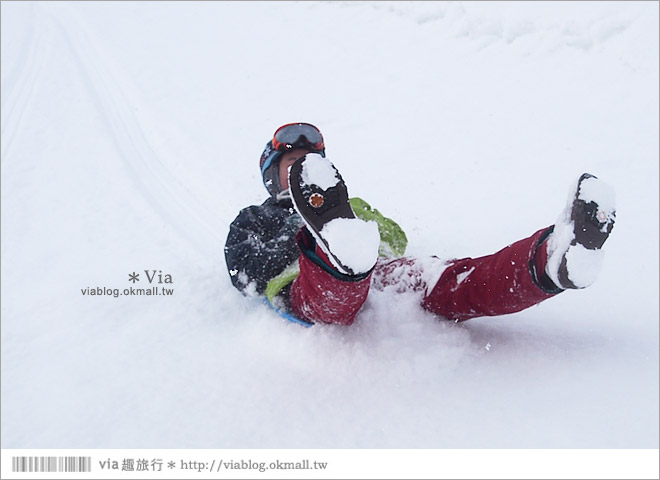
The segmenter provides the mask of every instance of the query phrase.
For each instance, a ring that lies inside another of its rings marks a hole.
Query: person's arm
[[[263,294],[269,280],[276,276],[297,259],[300,254],[294,238],[301,225],[301,218],[296,214],[290,216],[270,215],[259,207],[250,207],[243,210],[231,224],[225,247],[225,256],[227,266],[233,285],[242,292],[247,294],[252,292],[253,287],[258,294]]]

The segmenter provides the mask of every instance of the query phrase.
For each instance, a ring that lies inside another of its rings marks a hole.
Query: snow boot
[[[545,270],[552,281],[559,287],[565,289],[578,289],[587,287],[594,282],[600,270],[603,254],[601,249],[613,228],[616,214],[615,207],[615,197],[613,189],[593,175],[586,173],[581,175],[575,187],[571,189],[569,202],[557,221],[547,243],[548,258]]]
[[[373,222],[366,222],[356,217],[350,205],[347,188],[339,172],[330,161],[318,154],[310,153],[299,159],[289,169],[289,186],[294,206],[304,221],[307,228],[312,234],[334,268],[343,275],[361,275],[371,270],[376,263],[380,241],[377,224]]]

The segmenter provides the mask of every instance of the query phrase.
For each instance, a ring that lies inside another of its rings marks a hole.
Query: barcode
[[[12,457],[12,472],[91,472],[91,457],[33,457],[24,456],[20,457]]]

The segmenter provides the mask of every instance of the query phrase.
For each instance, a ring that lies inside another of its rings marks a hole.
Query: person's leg
[[[538,272],[544,272],[547,255],[545,245],[550,230],[544,229],[525,239],[514,243],[494,254],[478,258],[465,258],[451,262],[436,284],[424,298],[422,304],[425,309],[453,320],[461,321],[477,317],[501,315],[521,311],[554,296],[563,290],[556,287],[543,276],[538,278]]]
[[[351,325],[360,309],[366,300],[369,291],[372,271],[359,275],[345,275],[336,270],[322,250],[318,248],[312,236],[306,229],[302,229],[295,238],[302,252],[299,259],[300,273],[291,286],[289,297],[292,311],[297,317],[313,322],[329,323],[345,325]]]
[[[585,288],[595,281],[602,259],[601,248],[611,232],[615,221],[614,191],[591,174],[583,174],[573,188],[568,204],[553,227],[540,230],[530,237],[512,244],[492,255],[478,258],[466,258],[441,264],[430,265],[428,260],[402,258],[378,265],[374,277],[374,287],[379,288],[395,285],[397,289],[423,292],[422,305],[425,309],[449,319],[460,321],[482,316],[500,315],[517,312],[537,304],[567,289]]]
[[[294,162],[289,171],[289,183],[293,204],[306,225],[295,237],[301,252],[299,259],[300,273],[291,286],[289,300],[293,313],[300,318],[313,322],[317,322],[350,325],[367,298],[370,286],[371,275],[378,256],[380,238],[377,225],[372,222],[366,222],[356,217],[349,202],[348,190],[339,172],[329,160],[318,154],[308,154]]]
[[[500,315],[520,311],[553,296],[560,291],[544,278],[538,280],[536,272],[545,269],[545,242],[549,232],[546,228],[528,238],[515,243],[492,255],[478,258],[466,258],[444,262],[436,258],[424,259],[400,258],[377,265],[374,277],[374,286],[379,289],[394,286],[396,291],[422,291],[422,305],[426,310],[452,320],[460,321],[482,316]]]

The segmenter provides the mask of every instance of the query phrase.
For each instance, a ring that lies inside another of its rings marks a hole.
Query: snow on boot
[[[601,249],[613,228],[615,220],[615,195],[613,189],[593,175],[585,173],[579,179],[575,187],[571,189],[569,203],[558,219],[548,240],[547,248],[548,258],[545,271],[556,285],[565,289],[578,289],[587,287],[594,282],[600,270],[603,254]]]
[[[377,223],[364,221],[356,217],[350,205],[346,186],[340,174],[330,161],[318,154],[310,153],[296,161],[289,169],[289,184],[294,206],[303,219],[307,228],[314,236],[318,244],[327,255],[334,268],[341,273],[349,275],[357,275],[365,273],[372,269],[377,260],[380,241]]]

